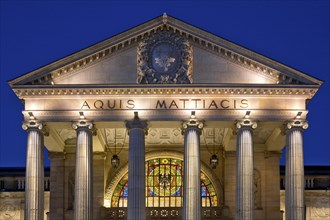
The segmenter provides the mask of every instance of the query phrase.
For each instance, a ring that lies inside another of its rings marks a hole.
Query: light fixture
[[[196,114],[195,116],[196,112],[195,111],[191,111],[191,119],[195,119],[196,118]]]
[[[218,159],[217,155],[213,154],[210,159],[210,165],[212,169],[216,169],[216,168],[218,164]]]
[[[84,112],[80,111],[79,113],[80,119],[85,119]]]
[[[300,119],[302,114],[302,112],[298,112],[295,118],[296,119]]]
[[[126,133],[128,132],[125,132],[124,140],[122,144],[121,143],[121,148],[119,152],[117,152],[117,139],[116,130],[115,128],[114,141],[114,152],[112,152],[110,147],[108,143],[107,135],[107,131],[108,130],[104,129],[105,135],[106,144],[106,148],[113,156],[111,158],[110,162],[112,167],[114,168],[118,168],[120,164],[120,159],[118,155],[120,153],[124,146],[126,138]]]
[[[30,120],[34,120],[35,118],[32,112],[28,112],[29,118]]]
[[[209,152],[211,154],[210,161],[210,167],[215,170],[219,162],[218,156],[217,155],[223,145],[224,133],[225,130],[223,128],[222,141],[220,143],[219,147],[216,147],[215,138],[216,133],[215,132],[215,128],[213,128],[213,146],[212,153],[209,151],[206,140],[204,132],[203,131],[204,140],[206,147],[206,148]]]
[[[120,164],[120,159],[118,155],[114,154],[111,159],[111,164],[113,168],[118,168]]]
[[[246,113],[244,117],[246,119],[250,118],[250,115],[251,111],[246,111]]]

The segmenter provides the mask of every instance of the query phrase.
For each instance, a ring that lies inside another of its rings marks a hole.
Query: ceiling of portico
[[[232,123],[224,122],[210,122],[207,127],[203,128],[200,138],[201,148],[202,151],[210,151],[222,148],[229,151],[236,150],[236,139],[235,130]],[[94,151],[105,151],[110,150],[112,153],[114,150],[127,149],[129,141],[129,136],[125,127],[121,126],[114,128],[105,127],[109,124],[105,122],[102,123],[97,123],[100,127],[96,129],[96,133],[93,137],[93,145]],[[149,148],[155,149],[167,147],[168,148],[184,147],[184,137],[180,126],[174,126],[178,123],[166,123],[161,127],[150,127],[145,138],[146,147]],[[255,144],[264,146],[264,150],[272,150],[277,151],[281,150],[284,144],[284,136],[281,132],[281,124],[277,123],[259,123],[259,127],[253,131],[253,140]],[[65,146],[74,146],[76,143],[76,132],[74,129],[67,127],[59,128],[54,125],[62,123],[50,123],[50,135],[46,137],[46,145],[49,151],[63,151]],[[226,125],[226,127],[222,127],[218,125]]]

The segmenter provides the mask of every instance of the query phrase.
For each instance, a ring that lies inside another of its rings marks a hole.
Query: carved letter
[[[189,101],[189,99],[178,99],[183,102],[183,108],[185,108],[186,101]]]
[[[198,103],[197,105],[198,101],[201,101],[201,99],[193,99],[191,100],[195,102],[195,107],[197,110],[198,107]]]
[[[244,99],[243,100],[242,98],[240,107],[243,108],[248,108],[249,107],[248,100]]]
[[[116,105],[116,100],[113,101],[113,105],[111,105],[111,100],[108,100],[108,105],[109,109],[114,109]]]
[[[90,108],[90,107],[87,102],[88,101],[84,101],[83,105],[82,105],[81,109],[84,109],[86,106],[89,110]]]
[[[104,104],[103,101],[99,100],[96,100],[94,103],[94,107],[97,109],[103,109]]]
[[[159,106],[159,108],[163,108],[167,109],[166,104],[164,99],[162,102],[162,104],[158,99],[157,101],[156,108],[157,110]]]
[[[218,107],[215,101],[213,99],[209,106],[209,108],[210,110],[212,106],[215,107],[216,110]]]
[[[125,106],[129,109],[134,109],[135,107],[134,100],[128,100],[127,102],[127,106]]]
[[[169,108],[170,110],[172,106],[175,106],[178,110],[178,107],[175,101],[176,100],[173,100],[170,105]]]
[[[221,107],[225,109],[229,108],[229,105],[225,106],[224,103],[224,102],[228,102],[229,104],[229,100],[222,100],[220,103]]]

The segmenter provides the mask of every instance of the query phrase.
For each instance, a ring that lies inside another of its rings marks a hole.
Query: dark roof
[[[306,176],[311,176],[316,175],[314,176],[322,175],[326,175],[330,176],[330,166],[304,166],[305,177]],[[280,175],[285,175],[285,166],[280,166]]]
[[[0,167],[0,177],[14,177],[25,176],[25,167]],[[50,167],[45,167],[44,170],[44,174],[45,176],[49,176],[50,174]]]

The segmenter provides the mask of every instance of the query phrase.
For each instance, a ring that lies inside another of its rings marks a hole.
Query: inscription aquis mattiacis
[[[82,102],[81,109],[98,110],[109,110],[132,109],[158,110],[163,109],[177,109],[181,110],[188,109],[198,109],[203,110],[210,109],[245,109],[250,108],[249,100],[245,99],[154,99],[141,99],[137,100],[131,99],[100,99],[98,100],[85,100]]]

